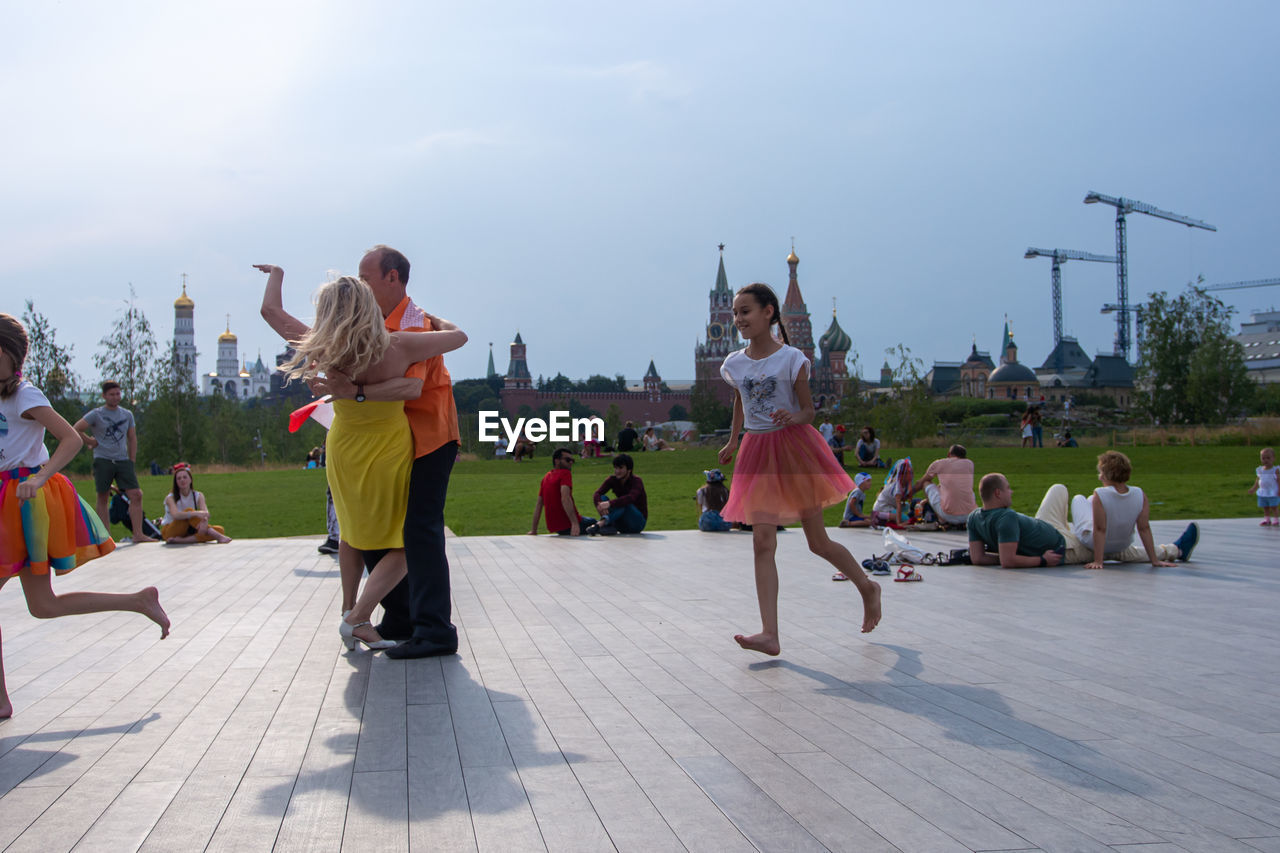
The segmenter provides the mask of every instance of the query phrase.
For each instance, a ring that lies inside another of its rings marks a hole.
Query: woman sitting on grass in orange
[[[209,524],[210,515],[203,493],[194,490],[190,466],[186,463],[177,463],[174,467],[172,492],[165,497],[165,513],[162,524],[162,537],[167,544],[184,544],[214,541],[224,544],[233,541],[224,534],[223,527]]]

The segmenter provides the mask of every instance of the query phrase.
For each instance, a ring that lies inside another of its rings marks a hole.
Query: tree
[[[689,420],[689,415],[687,411],[682,405],[676,404],[671,407],[668,413],[668,420],[673,421],[680,421]]]
[[[189,460],[203,450],[203,442],[197,439],[198,434],[203,433],[206,421],[195,412],[199,394],[189,371],[185,370],[175,341],[170,341],[163,356],[154,363],[154,371],[149,383],[153,393],[145,411],[145,429],[139,429],[140,457],[164,460],[172,455],[176,461]]]
[[[1140,406],[1154,419],[1162,423],[1221,423],[1242,413],[1250,403],[1256,391],[1245,366],[1243,350],[1231,335],[1231,317],[1234,312],[1220,300],[1195,285],[1189,285],[1185,292],[1171,299],[1165,291],[1150,294],[1149,301],[1140,308],[1143,322],[1139,340],[1140,358],[1135,371]]]
[[[130,297],[123,315],[117,319],[110,333],[99,341],[101,349],[94,360],[104,380],[114,380],[120,384],[125,405],[136,406],[144,404],[150,395],[151,368],[157,346],[150,324],[141,308],[136,305],[136,292],[130,283]]]
[[[936,432],[937,422],[929,388],[922,373],[923,361],[913,357],[909,348],[899,343],[896,348],[888,348],[885,353],[892,358],[896,357],[899,363],[893,370],[892,393],[884,397],[871,409],[870,419],[876,430],[895,443],[908,444],[917,437],[932,435]]]
[[[691,394],[690,417],[702,433],[713,433],[717,430],[727,429],[731,426],[732,410],[720,402],[703,381],[695,384]]]
[[[626,390],[626,381],[624,377],[619,375],[611,379],[602,375],[590,375],[580,386],[579,390],[590,392],[617,392]]]
[[[24,375],[31,383],[44,392],[49,399],[56,400],[75,393],[79,383],[71,365],[75,344],[63,347],[56,342],[56,333],[46,316],[35,310],[33,300],[27,298],[21,321],[26,328],[29,340],[29,349],[23,368]]]

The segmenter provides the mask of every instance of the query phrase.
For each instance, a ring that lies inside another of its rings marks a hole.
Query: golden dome
[[[236,335],[230,332],[228,324],[227,330],[222,334],[218,338],[219,343],[228,342],[235,342],[238,340]]]
[[[174,308],[194,308],[194,302],[187,294],[185,284],[184,282],[182,295],[174,301]]]
[[[786,260],[788,264],[798,263],[798,259],[799,260],[794,251],[794,247],[793,245],[791,251]]]

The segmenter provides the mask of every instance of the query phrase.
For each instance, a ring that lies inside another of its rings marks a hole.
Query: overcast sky
[[[1114,208],[1081,204],[1087,190],[1136,199],[1216,225],[1216,234],[1133,213],[1129,218],[1131,295],[1180,288],[1200,274],[1210,283],[1280,276],[1277,224],[1277,4],[1265,2],[862,3],[256,2],[6,3],[1,58],[0,309],[19,315],[26,297],[51,320],[85,380],[98,379],[91,359],[133,285],[163,347],[185,272],[195,302],[200,371],[212,371],[227,313],[244,357],[271,359],[282,346],[258,315],[263,277],[251,263],[283,265],[287,307],[309,318],[311,294],[331,270],[354,274],[363,250],[380,241],[402,249],[413,262],[409,293],[427,309],[460,323],[471,343],[446,359],[455,379],[483,376],[491,341],[500,373],[517,329],[525,339],[532,375],[641,375],[652,358],[665,379],[690,379],[722,242],[731,287],[762,279],[784,293],[792,237],[816,339],[829,325],[833,296],[865,376],[875,376],[887,348],[903,342],[926,363],[963,360],[972,343],[995,353],[1007,312],[1025,364],[1040,365],[1051,347],[1050,261],[1022,258],[1028,245],[1114,254]],[[1111,350],[1115,321],[1098,310],[1117,296],[1114,266],[1073,261],[1063,267],[1065,328],[1089,353]],[[1280,303],[1280,287],[1223,294],[1243,312]]]

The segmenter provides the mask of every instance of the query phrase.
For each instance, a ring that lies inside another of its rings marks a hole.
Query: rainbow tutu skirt
[[[749,524],[789,524],[825,507],[844,502],[853,487],[852,481],[819,433],[810,424],[795,424],[772,431],[747,433],[742,440],[735,465],[728,502],[721,514],[724,519]]]
[[[58,574],[63,574],[90,560],[110,553],[116,546],[94,510],[78,494],[69,479],[60,473],[51,477],[32,499],[20,500],[17,494],[19,484],[40,469],[19,468],[0,472],[0,577],[10,577],[27,568],[38,574],[47,574],[51,569]]]

